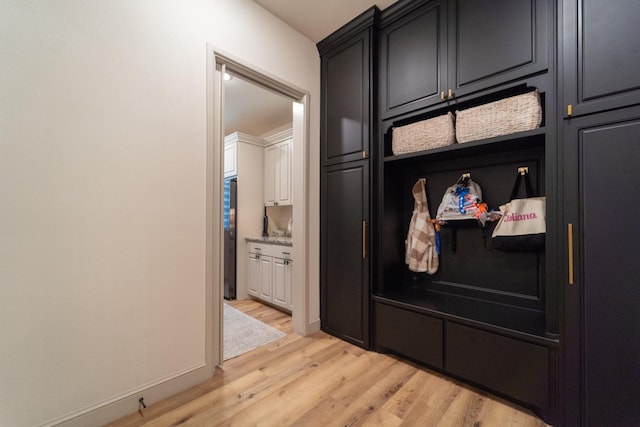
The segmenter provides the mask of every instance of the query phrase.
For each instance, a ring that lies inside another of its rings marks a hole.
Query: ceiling
[[[366,10],[376,4],[381,11],[397,1],[395,0],[253,0],[258,4],[311,40],[316,43],[323,39]]]
[[[225,82],[225,95],[224,116],[225,136],[237,131],[254,136],[260,136],[278,127],[292,122],[292,101],[289,99],[241,79],[234,77],[230,80]]]
[[[292,105],[291,100],[233,76],[230,81],[225,81],[225,104],[224,109],[225,135],[238,131],[255,137],[292,122]],[[382,10],[397,0],[253,0],[315,43],[321,40],[375,4]]]

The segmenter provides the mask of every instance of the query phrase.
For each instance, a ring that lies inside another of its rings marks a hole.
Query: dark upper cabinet
[[[638,27],[640,20],[640,3],[636,0],[565,0],[563,4],[562,42],[564,71],[564,114],[576,116],[628,106],[640,103],[640,37]],[[572,112],[567,111],[570,104]]]
[[[475,0],[433,0],[417,2],[399,2],[384,11],[381,19],[379,88],[380,104],[380,115],[382,119],[395,116],[439,103],[455,101],[459,97],[545,71],[549,65],[551,32],[553,28],[553,3],[548,0],[495,0],[479,2]]]
[[[638,288],[640,268],[637,258],[637,238],[640,234],[640,225],[636,213],[640,207],[640,203],[631,195],[633,183],[640,181],[640,170],[637,165],[640,154],[640,107],[569,119],[565,125],[564,147],[565,167],[565,218],[567,229],[572,225],[573,235],[567,246],[573,245],[573,284],[569,284],[571,268],[567,269],[564,283],[566,308],[564,341],[565,361],[565,395],[563,399],[567,419],[564,425],[601,426],[640,426],[640,364],[637,359],[640,352],[640,292]]]
[[[549,49],[553,25],[549,13],[553,7],[548,0],[491,0],[487,1],[467,0],[452,0],[449,7],[449,68],[447,94],[450,88],[453,96],[457,97],[543,71],[547,69],[551,53]]]
[[[380,33],[380,93],[380,112],[382,117],[389,117],[439,102],[441,93],[446,85],[446,4],[439,1],[431,1],[406,14],[382,29]]]
[[[368,160],[357,161],[323,168],[321,175],[321,264],[320,278],[321,300],[321,325],[323,330],[362,347],[369,347],[369,274],[367,229],[369,208],[369,173]]]
[[[356,160],[368,157],[370,149],[371,119],[371,93],[370,86],[373,81],[373,56],[371,52],[372,24],[375,11],[371,10],[357,19],[357,23],[370,25],[353,35],[352,33],[347,39],[340,39],[340,33],[319,43],[318,48],[321,54],[321,157],[323,165],[327,165]],[[361,26],[355,25],[355,31],[360,30]]]

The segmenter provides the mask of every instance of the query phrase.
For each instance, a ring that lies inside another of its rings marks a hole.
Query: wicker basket
[[[419,151],[441,147],[455,143],[454,115],[450,112],[445,115],[440,116],[392,129],[392,150],[394,155]]]
[[[535,90],[524,94],[507,98],[494,102],[456,112],[456,139],[460,143],[500,136],[533,129],[540,127],[542,115],[539,92]]]

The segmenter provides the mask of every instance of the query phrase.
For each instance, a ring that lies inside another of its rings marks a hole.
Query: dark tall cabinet
[[[619,111],[572,119],[565,129],[566,196],[565,217],[567,226],[568,246],[572,246],[570,268],[565,279],[566,295],[566,325],[565,329],[567,425],[600,426],[640,426],[640,292],[638,288],[640,273],[636,241],[640,233],[640,224],[635,214],[640,207],[640,202],[630,196],[629,185],[640,180],[640,107],[626,111]]]
[[[629,185],[639,179],[640,139],[640,39],[637,28],[640,17],[640,3],[635,1],[567,0],[562,5],[563,18],[561,51],[563,60],[563,117],[564,199],[563,224],[565,228],[567,267],[564,272],[565,318],[563,335],[565,424],[569,426],[640,425],[640,315],[639,268],[634,241],[640,234],[640,226],[634,214],[640,207],[640,202],[629,197]]]
[[[373,132],[372,93],[371,88],[374,77],[373,29],[379,10],[372,8],[317,45],[321,56],[322,93],[321,104],[321,218],[320,231],[321,247],[320,256],[321,326],[323,330],[362,347],[370,348],[370,269],[369,256],[370,194],[370,143]]]

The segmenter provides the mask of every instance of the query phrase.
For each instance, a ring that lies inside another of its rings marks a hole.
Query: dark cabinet
[[[548,68],[552,53],[553,5],[547,0],[496,0],[479,2],[475,0],[444,0],[424,2],[399,2],[382,13],[380,39],[380,114],[382,119],[402,114],[439,103],[454,101],[459,97],[542,72]]]
[[[321,117],[320,140],[321,165],[320,196],[321,210],[320,233],[320,302],[321,328],[325,331],[364,348],[369,348],[370,344],[369,220],[370,210],[370,153],[374,124],[372,85],[376,75],[374,46],[376,24],[379,10],[374,6],[316,45],[321,57]]]
[[[376,330],[376,348],[382,351],[389,350],[437,368],[443,368],[443,320],[386,304],[376,302],[374,306],[375,316],[374,322]]]
[[[546,0],[492,0],[488,1],[466,0],[450,0],[448,48],[449,67],[447,93],[450,88],[453,96],[457,97],[495,86],[546,70],[552,53],[553,3]]]
[[[363,160],[324,168],[321,179],[321,270],[320,275],[321,295],[321,315],[322,329],[345,340],[364,347],[369,346],[369,288],[367,230],[369,206],[369,175],[368,160]]]
[[[563,4],[562,38],[564,73],[564,112],[566,116],[576,116],[633,105],[640,103],[640,37],[638,31],[638,22],[640,22],[640,2],[633,0],[621,0],[613,2],[604,0],[565,0]]]
[[[455,375],[513,397],[518,400],[536,407],[545,409],[549,407],[550,371],[550,353],[547,347],[525,342],[496,334],[457,324],[449,321],[445,329],[445,369]]]
[[[445,5],[440,1],[431,1],[405,15],[382,29],[380,36],[380,94],[381,118],[404,113],[428,105],[441,102],[440,95],[446,85],[446,18]]]
[[[328,41],[318,45],[322,55],[321,62],[321,84],[322,90],[321,109],[321,157],[323,166],[365,158],[369,156],[371,114],[370,89],[372,78],[371,29],[365,29],[337,46],[330,46],[326,52]]]
[[[567,250],[570,257],[564,283],[566,307],[566,321],[564,334],[566,425],[599,426],[623,426],[640,425],[640,365],[638,357],[640,353],[640,292],[638,288],[640,268],[637,258],[637,238],[640,234],[640,223],[635,213],[640,209],[640,203],[633,195],[633,185],[640,180],[638,164],[640,157],[640,107],[621,110],[568,120],[565,126],[565,220],[567,228]]]

